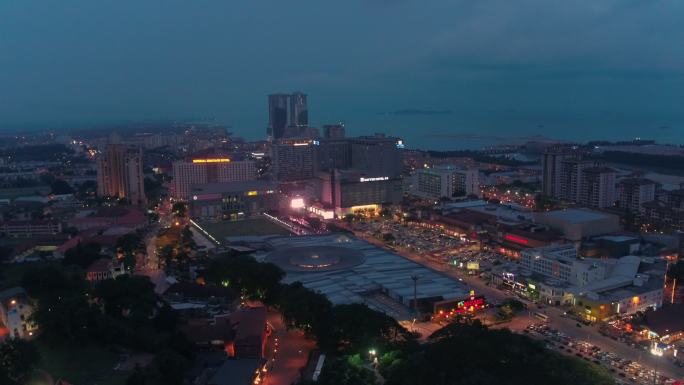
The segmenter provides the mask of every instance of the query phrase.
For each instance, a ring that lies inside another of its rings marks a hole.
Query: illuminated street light
[[[662,357],[664,353],[663,349],[659,347],[657,343],[654,343],[650,351],[651,354],[657,357]],[[656,366],[655,364],[653,383],[655,385],[657,384],[658,373],[658,367],[659,361],[656,357]]]

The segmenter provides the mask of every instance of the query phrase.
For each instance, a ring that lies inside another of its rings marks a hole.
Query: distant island
[[[438,110],[433,110],[411,109],[402,109],[393,111],[385,112],[379,112],[378,115],[449,115],[453,113],[453,111],[448,109]]]

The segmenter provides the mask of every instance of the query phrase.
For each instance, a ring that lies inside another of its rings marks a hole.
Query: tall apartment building
[[[309,123],[308,115],[307,96],[306,94],[299,92],[295,92],[290,95],[290,104],[289,125],[295,127],[307,127]]]
[[[272,94],[268,96],[268,101],[269,119],[268,123],[267,134],[270,140],[277,140],[293,134],[297,135],[302,131],[301,129],[308,127],[309,121],[307,99],[307,95],[300,92],[295,92],[291,94]]]
[[[440,167],[442,168],[422,169],[418,170],[414,176],[413,193],[418,196],[430,199],[461,197],[468,195],[480,195],[479,180],[479,175],[478,170],[457,169],[450,167]]]
[[[627,178],[620,181],[617,185],[617,200],[619,208],[631,212],[636,213],[641,211],[642,203],[649,202],[656,200],[656,182],[643,178]]]
[[[587,161],[579,159],[566,159],[561,161],[560,176],[560,189],[554,197],[573,202],[579,202],[582,194],[583,170],[592,167],[596,164],[591,161]]]
[[[97,180],[98,196],[103,197],[112,197],[128,200],[131,204],[140,205],[146,204],[146,198],[144,190],[144,177],[142,165],[142,149],[138,146],[133,146],[117,144],[111,144],[106,146],[104,151],[97,161]]]
[[[178,161],[173,163],[173,168],[174,178],[173,182],[174,190],[173,195],[176,199],[189,200],[194,185],[213,183],[238,182],[257,180],[257,169],[256,162],[249,160],[241,160],[237,161],[229,158],[201,158],[188,161]]]
[[[288,123],[288,107],[290,96],[287,94],[272,94],[268,96],[268,103],[269,117],[267,133],[270,139],[275,140],[283,137]]]
[[[290,139],[282,139],[271,145],[271,156],[272,160],[274,177],[279,181],[293,181],[309,179],[314,177],[316,165],[315,162],[315,149],[316,145],[313,140],[307,139],[298,139],[292,138]]]
[[[403,172],[403,156],[399,145],[400,139],[392,137],[387,137],[383,134],[376,134],[373,136],[363,136],[351,139],[351,152],[352,168],[363,171],[370,176],[380,176],[397,177]]]
[[[542,161],[543,174],[542,177],[542,194],[546,196],[560,198],[561,192],[561,172],[562,162],[570,158],[572,156],[567,151],[559,150],[553,150],[543,154]]]
[[[613,169],[603,166],[590,167],[583,170],[582,175],[581,190],[579,203],[592,208],[606,208],[614,206],[616,199],[615,181],[616,173]]]

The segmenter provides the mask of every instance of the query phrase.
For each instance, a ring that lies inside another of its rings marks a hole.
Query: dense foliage
[[[154,293],[154,286],[147,277],[124,275],[92,285],[84,281],[81,272],[61,269],[55,266],[33,268],[25,274],[21,284],[38,303],[32,318],[41,331],[40,339],[45,343],[56,346],[75,346],[89,344],[154,353],[155,359],[150,367],[136,373],[132,378],[136,384],[181,384],[183,369],[188,367],[193,354],[193,347],[176,329],[176,314]]]
[[[428,342],[411,351],[396,351],[383,355],[380,360],[380,372],[386,380],[385,385],[443,384],[448,385],[492,384],[529,385],[538,384],[573,385],[577,384],[598,385],[615,384],[613,380],[606,371],[597,365],[573,358],[564,357],[545,348],[542,344],[523,335],[515,334],[506,329],[490,330],[477,321],[470,323],[452,323],[431,335]]]
[[[34,344],[31,342],[19,339],[6,339],[0,346],[0,384],[23,384],[40,358],[38,351]]]

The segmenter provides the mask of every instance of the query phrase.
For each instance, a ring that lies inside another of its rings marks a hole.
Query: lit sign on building
[[[389,180],[389,177],[385,176],[381,177],[372,177],[368,178],[362,177],[358,180],[361,182],[367,182],[382,181]]]
[[[300,209],[305,207],[304,199],[302,198],[294,198],[291,200],[290,207],[293,209]]]
[[[192,163],[227,163],[231,161],[229,158],[210,158],[208,159],[194,159],[193,158]]]
[[[396,144],[396,146],[398,149],[402,149],[405,148],[405,144],[404,144],[403,140],[398,140]]]
[[[258,195],[258,191],[248,191],[247,194],[249,196],[256,196]]]
[[[436,305],[436,313],[440,316],[447,318],[454,315],[468,312],[472,312],[471,313],[484,308],[486,305],[485,298],[482,296],[473,297],[468,299],[457,301],[449,301],[448,303],[444,303]]]
[[[528,245],[529,243],[529,241],[528,240],[514,235],[508,234],[504,236],[504,240],[505,239],[512,242],[524,245]]]
[[[307,142],[297,142],[293,143],[293,146],[307,146],[311,143]]]
[[[311,212],[322,217],[324,219],[333,219],[334,217],[334,211],[330,210],[321,209],[313,206],[311,206],[307,209]]]

